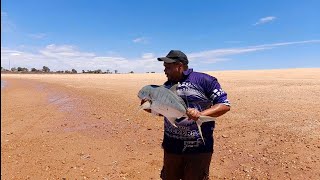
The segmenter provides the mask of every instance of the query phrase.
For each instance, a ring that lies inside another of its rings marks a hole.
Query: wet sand
[[[154,74],[45,74],[1,74],[1,79],[6,81],[5,86],[1,91],[1,179],[158,179],[163,157],[161,146],[163,131],[163,120],[144,112],[138,112],[139,100],[136,95],[141,87],[148,84],[162,84],[166,79],[165,74]],[[232,105],[231,111],[217,119],[215,133],[215,151],[210,169],[210,179],[320,179],[320,69],[308,69],[267,70],[247,71],[220,71],[208,73],[218,78],[221,85],[227,93]]]

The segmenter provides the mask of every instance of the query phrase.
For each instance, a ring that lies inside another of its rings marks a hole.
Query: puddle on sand
[[[35,85],[35,89],[38,91],[43,92],[47,94],[47,100],[49,104],[57,106],[59,111],[67,112],[71,112],[76,110],[75,105],[75,98],[71,98],[70,96],[65,93],[62,92],[52,91],[46,85],[42,83],[38,83]]]
[[[90,121],[90,118],[95,119],[96,119],[96,117],[90,116],[85,115],[85,112],[82,110],[83,108],[80,103],[83,103],[80,99],[66,93],[53,91],[49,91],[48,94],[47,99],[49,104],[57,107],[59,111],[67,113],[66,119],[62,122],[60,123],[64,123],[61,126],[63,131],[66,132],[77,132],[81,131],[88,132],[91,130],[97,130],[101,128],[112,127],[111,122],[94,122]],[[110,131],[114,131],[111,128]]]
[[[7,83],[6,81],[2,80],[1,81],[1,89],[5,88]]]
[[[76,110],[75,105],[75,101],[76,99],[69,96],[65,94],[61,93],[49,93],[48,98],[49,105],[50,104],[52,104],[58,107],[59,110],[65,112],[71,112]]]
[[[45,86],[42,84],[37,84],[35,88],[36,88],[36,90],[40,91],[44,91],[45,90]]]

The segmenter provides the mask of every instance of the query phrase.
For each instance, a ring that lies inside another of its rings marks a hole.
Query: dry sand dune
[[[136,95],[141,87],[148,84],[162,84],[165,80],[165,74],[79,74],[75,75],[43,74],[36,75],[28,74],[1,74],[1,79],[7,84],[1,90],[1,179],[158,179],[163,157],[161,146],[163,131],[163,120],[144,112],[137,112],[139,101]],[[220,84],[227,93],[232,105],[231,111],[222,117],[217,118],[215,133],[215,150],[210,170],[210,179],[320,179],[320,69],[307,69],[268,70],[246,71],[229,71],[207,72],[219,79]]]

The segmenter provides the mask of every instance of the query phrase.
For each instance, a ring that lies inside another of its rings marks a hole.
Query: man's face
[[[164,63],[164,67],[165,67],[164,71],[169,81],[177,82],[181,79],[183,70],[183,64],[179,62],[175,63]]]

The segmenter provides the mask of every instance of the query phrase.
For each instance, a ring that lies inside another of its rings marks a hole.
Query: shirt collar
[[[193,72],[193,69],[191,68],[189,69],[188,69],[184,71],[183,70],[183,75],[186,76],[187,76]]]

